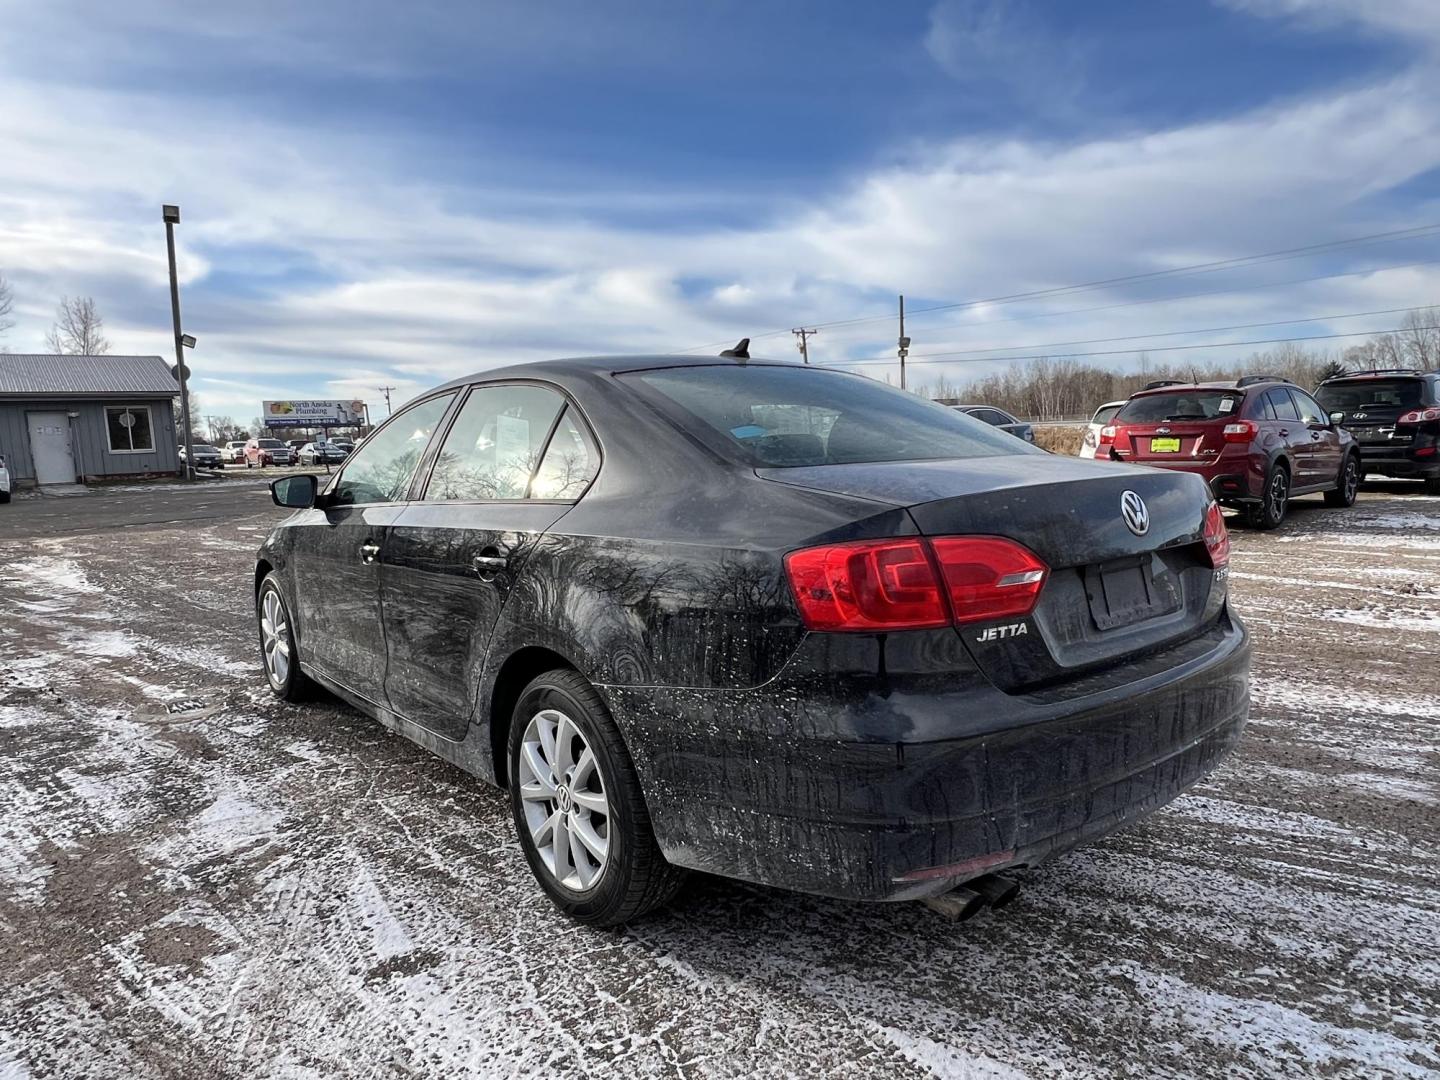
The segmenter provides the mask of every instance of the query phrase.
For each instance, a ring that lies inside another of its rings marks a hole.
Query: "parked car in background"
[[[1416,369],[1387,369],[1343,375],[1324,381],[1314,395],[1322,407],[1354,436],[1359,447],[1362,478],[1373,475],[1424,481],[1426,494],[1440,495],[1440,372],[1426,372]]]
[[[1031,425],[996,407],[980,405],[957,405],[952,407],[994,427],[998,428],[1018,437],[1029,443],[1034,443],[1034,433]]]
[[[285,440],[285,444],[290,448],[293,454],[298,455],[299,451],[312,440],[308,438],[294,438]]]
[[[334,439],[330,441],[331,445],[338,447],[347,455],[353,451],[355,447],[355,443],[347,439]]]
[[[207,444],[192,444],[193,458],[193,464],[196,469],[206,468],[219,470],[223,468],[223,459],[220,449]],[[187,461],[185,448],[182,444],[177,447],[179,460],[183,462]]]
[[[11,500],[11,477],[4,457],[0,454],[0,504],[9,503]]]
[[[321,464],[337,464],[343,462],[347,456],[345,452],[331,442],[319,443],[310,442],[303,445],[298,452],[298,459],[301,465],[310,466]]]
[[[260,653],[271,690],[296,701],[312,680],[464,769],[507,788],[519,843],[541,888],[572,918],[595,925],[621,924],[668,900],[688,868],[826,896],[887,902],[945,895],[965,912],[1014,894],[1004,869],[1035,865],[1155,810],[1212,770],[1238,744],[1249,710],[1249,638],[1227,603],[1228,538],[1218,506],[1198,477],[1054,456],[953,410],[861,376],[794,364],[651,356],[554,361],[487,371],[423,393],[377,430],[330,479],[303,472],[272,483],[274,501],[295,511],[261,545],[254,574]]]
[[[273,438],[257,438],[249,440],[245,445],[244,460],[247,468],[259,466],[282,465],[290,465],[294,459],[293,451],[285,443]]]
[[[1083,458],[1095,458],[1101,431],[1111,421],[1125,404],[1125,400],[1105,402],[1098,408],[1087,426],[1077,455]]]
[[[1322,491],[1327,505],[1347,507],[1355,502],[1361,470],[1359,449],[1352,435],[1334,422],[1314,398],[1294,384],[1269,376],[1248,376],[1232,383],[1173,384],[1135,394],[1100,433],[1098,456],[1194,474],[1204,479],[1220,504],[1240,509],[1247,524],[1267,530],[1282,523],[1291,497]]]
[[[222,462],[226,464],[240,463],[245,460],[245,448],[247,444],[245,440],[234,440],[224,443],[221,449]]]

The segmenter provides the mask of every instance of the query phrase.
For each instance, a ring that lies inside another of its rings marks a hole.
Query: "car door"
[[[388,643],[386,690],[391,708],[407,719],[448,738],[460,738],[468,725],[490,636],[505,603],[538,539],[577,499],[599,468],[596,447],[578,410],[554,387],[530,381],[473,386],[444,436],[423,492],[390,526],[381,558],[381,593]]]
[[[1323,409],[1311,396],[1297,388],[1291,387],[1289,392],[1296,405],[1302,423],[1306,425],[1308,450],[1307,485],[1320,485],[1333,484],[1339,476],[1342,450],[1339,432],[1331,422]]]
[[[1271,425],[1279,442],[1283,447],[1292,467],[1291,489],[1309,484],[1309,434],[1300,418],[1298,409],[1285,387],[1276,387],[1269,390],[1266,395],[1269,411],[1273,411],[1275,420]]]
[[[293,531],[292,561],[301,657],[321,674],[377,704],[384,705],[385,642],[379,591],[379,559],[390,524],[399,516],[430,440],[459,393],[454,390],[422,400],[398,413],[379,429],[323,492],[318,504]]]

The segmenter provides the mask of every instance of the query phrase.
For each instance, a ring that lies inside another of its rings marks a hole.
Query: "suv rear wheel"
[[[1440,476],[1427,478],[1424,483],[1424,489],[1426,494],[1440,496]]]
[[[574,671],[556,670],[537,677],[522,692],[511,721],[508,770],[512,811],[519,839],[535,878],[557,907],[579,923],[606,928],[627,922],[670,900],[683,880],[685,871],[667,864],[656,843],[634,765],[604,702],[589,683]]]
[[[1347,456],[1341,468],[1336,487],[1324,493],[1324,500],[1327,505],[1334,507],[1348,507],[1353,505],[1356,500],[1360,479],[1359,463],[1356,457],[1352,454]]]
[[[1265,478],[1263,498],[1259,504],[1247,506],[1245,512],[1245,522],[1249,527],[1265,530],[1274,529],[1283,522],[1288,508],[1290,477],[1288,468],[1281,462],[1273,462]]]

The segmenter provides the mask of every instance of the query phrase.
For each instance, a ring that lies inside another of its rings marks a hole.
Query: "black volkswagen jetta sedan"
[[[292,476],[273,483],[276,502],[297,510],[265,540],[254,575],[264,666],[274,691],[295,700],[315,682],[469,772],[507,788],[520,843],[542,888],[571,917],[599,926],[624,922],[669,899],[687,868],[829,896],[873,901],[933,897],[1008,868],[1028,867],[1162,806],[1213,768],[1237,743],[1248,713],[1249,638],[1227,603],[1228,534],[1204,483],[1190,475],[1050,455],[958,412],[859,376],[779,362],[663,356],[564,360],[499,369],[449,383],[412,401],[358,448],[335,477]]]

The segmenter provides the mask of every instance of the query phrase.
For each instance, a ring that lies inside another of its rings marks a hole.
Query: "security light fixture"
[[[196,339],[193,335],[185,334],[181,334],[181,342],[184,347],[192,349],[196,347]]]
[[[178,224],[180,221],[180,210],[178,205],[164,204],[162,208],[163,216],[163,220],[167,223]]]

